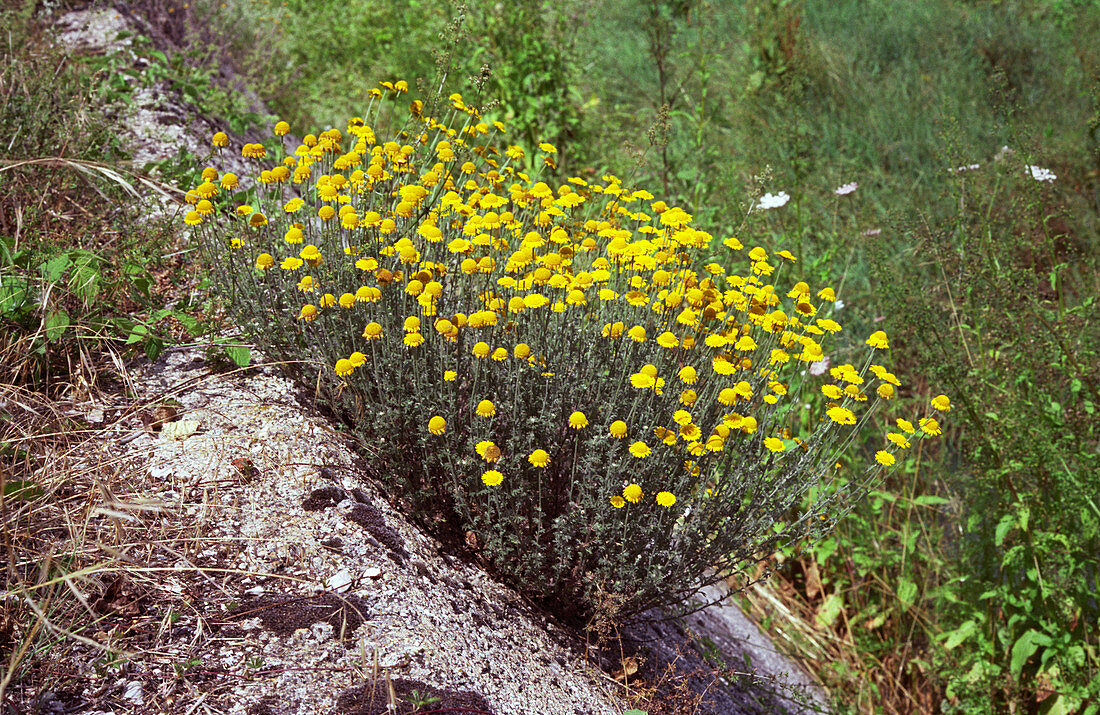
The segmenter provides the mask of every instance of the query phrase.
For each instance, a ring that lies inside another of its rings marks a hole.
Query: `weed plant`
[[[505,127],[486,121],[458,95],[413,102],[407,115],[392,109],[408,87],[402,81],[377,87],[367,116],[284,147],[288,124],[278,123],[269,146],[249,142],[239,150],[256,168],[248,179],[207,169],[202,184],[190,190],[186,222],[195,227],[223,298],[262,349],[296,366],[299,376],[319,386],[371,449],[379,454],[395,494],[442,534],[460,538],[519,589],[569,615],[585,615],[601,591],[622,597],[622,616],[683,601],[701,587],[796,540],[818,537],[917,440],[940,433],[938,419],[951,403],[939,395],[917,423],[899,419],[859,478],[838,480],[836,459],[901,383],[883,364],[890,343],[882,330],[870,335],[858,364],[837,364],[820,381],[807,366],[822,364],[823,344],[842,327],[832,317],[834,290],[786,278],[799,259],[787,250],[774,253],[695,228],[692,216],[609,174],[597,182],[573,177],[554,188],[513,166],[528,154],[521,146],[494,147]],[[805,395],[819,390],[828,400],[818,415],[804,411]],[[535,160],[553,167],[558,149],[542,142]],[[811,488],[823,495],[803,510],[797,507]],[[217,134],[212,143],[223,151],[229,139]]]

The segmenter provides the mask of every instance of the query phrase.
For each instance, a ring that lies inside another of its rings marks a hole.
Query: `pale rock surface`
[[[178,419],[199,422],[198,431],[181,440],[155,432],[119,432],[123,461],[144,460],[162,489],[150,499],[190,518],[201,550],[178,565],[229,575],[210,598],[238,606],[204,614],[200,628],[214,633],[202,647],[202,661],[232,671],[258,656],[264,676],[240,681],[213,700],[223,712],[253,713],[260,703],[271,713],[337,712],[340,695],[363,684],[376,662],[394,678],[411,678],[442,689],[480,693],[498,715],[532,713],[621,714],[626,706],[615,694],[618,687],[566,645],[571,638],[527,607],[516,594],[491,580],[484,572],[440,551],[438,545],[394,511],[363,473],[346,437],[302,406],[291,383],[268,368],[228,374],[212,373],[198,352],[178,350],[132,377],[140,398],[169,397],[179,402]],[[177,658],[186,660],[187,643],[184,637]],[[335,620],[330,613],[342,608],[346,611]],[[173,660],[172,646],[161,656]]]

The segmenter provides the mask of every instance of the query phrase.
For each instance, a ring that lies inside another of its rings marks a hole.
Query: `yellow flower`
[[[615,508],[619,509],[625,507],[625,500],[622,496],[616,495],[610,498],[610,504]]]
[[[495,406],[491,401],[486,399],[479,402],[476,408],[476,413],[478,416],[486,418],[494,416],[496,413]]]
[[[577,430],[587,427],[589,423],[587,418],[583,412],[578,411],[574,411],[569,417],[568,423],[570,428]]]
[[[514,357],[518,359],[527,359],[531,354],[531,349],[526,343],[520,343],[515,346],[513,353]]]
[[[371,322],[366,325],[362,336],[368,340],[373,340],[381,338],[383,334],[382,326],[376,322]]]
[[[227,146],[229,142],[226,133],[218,131],[214,134],[211,141],[213,146],[220,148]]]
[[[406,346],[411,347],[417,347],[422,344],[423,344],[424,340],[423,336],[418,332],[412,332],[405,335],[403,341]]]
[[[651,454],[651,450],[645,442],[639,440],[631,444],[628,451],[634,456],[639,459],[647,457]]]
[[[899,428],[905,432],[912,435],[915,431],[915,429],[911,422],[908,421],[901,418],[897,418],[896,423]]]
[[[885,331],[876,331],[866,340],[866,344],[875,349],[882,349],[884,350],[889,348],[888,340]]]
[[[646,337],[646,331],[644,327],[640,326],[634,326],[627,331],[628,337],[629,337],[636,342],[640,343],[645,341]]]
[[[261,253],[256,260],[255,267],[259,270],[265,270],[272,267],[274,264],[274,259],[269,253]]]
[[[343,308],[348,309],[354,306],[356,300],[355,295],[351,293],[345,292],[340,297],[338,300],[339,305]]]
[[[690,366],[684,366],[679,370],[678,375],[679,379],[686,384],[695,384],[697,380],[697,373],[694,367]]]
[[[680,393],[679,402],[687,407],[693,406],[697,400],[697,393],[692,389],[686,389]]]
[[[502,481],[503,477],[502,473],[496,470],[488,470],[483,473],[481,478],[484,484],[491,487],[499,485]]]
[[[446,421],[442,416],[436,415],[431,418],[428,423],[428,428],[431,433],[435,435],[440,435],[444,433],[447,425]]]
[[[305,276],[297,283],[297,289],[301,292],[312,292],[315,290],[316,286],[315,282],[312,276]]]
[[[450,382],[454,382],[457,377],[457,372],[453,370],[446,370],[444,373],[444,380]]]
[[[931,404],[932,408],[941,412],[949,412],[951,409],[950,399],[945,395],[942,394],[932,399]]]
[[[876,392],[880,398],[888,400],[893,398],[895,394],[895,390],[893,386],[887,383],[879,385],[876,389]]]
[[[769,437],[764,440],[764,446],[770,451],[774,453],[779,453],[785,451],[785,445],[781,439],[774,437]]]
[[[919,420],[919,426],[925,433],[933,436],[937,436],[941,434],[941,429],[937,420],[933,418],[926,418]]]
[[[883,450],[880,450],[876,452],[875,458],[878,463],[887,466],[891,466],[895,464],[895,459],[893,455]]]
[[[280,121],[275,124],[273,131],[276,136],[282,136],[286,135],[289,131],[289,124],[284,121]]]
[[[666,491],[662,491],[656,494],[656,500],[659,505],[663,507],[668,508],[674,505],[676,501],[676,497],[671,493]]]
[[[624,438],[628,432],[628,427],[624,421],[620,420],[615,420],[609,427],[609,431],[612,436],[618,439]]]
[[[493,441],[486,440],[478,443],[475,447],[475,451],[487,462],[495,462],[499,460],[501,456],[501,450]]]
[[[631,483],[624,488],[622,494],[626,501],[633,503],[638,503],[641,499],[643,495],[643,491],[639,484]]]
[[[472,349],[472,354],[478,358],[486,358],[490,353],[490,346],[484,342],[477,342]]]
[[[904,435],[897,433],[887,433],[887,439],[901,449],[908,449],[911,445]]]
[[[540,449],[536,449],[528,456],[528,460],[534,467],[545,468],[550,462],[550,455],[544,450]]]
[[[190,210],[185,216],[185,223],[192,226],[201,224],[203,219],[202,215],[196,210]]]
[[[356,369],[366,363],[366,358],[365,354],[361,352],[355,351],[349,356],[349,360]]]
[[[353,371],[353,367],[351,363],[348,359],[339,359],[336,363],[334,368],[336,373],[341,376],[345,376],[351,374]]]
[[[673,333],[669,331],[664,331],[655,341],[662,347],[670,349],[675,348],[679,346],[679,341]]]
[[[404,321],[403,327],[405,332],[418,332],[422,326],[419,318],[415,316],[409,316]]]
[[[309,322],[313,321],[316,317],[317,313],[317,308],[311,304],[306,304],[301,309],[299,319]]]
[[[834,422],[844,425],[854,425],[857,421],[854,413],[846,408],[835,406],[826,411],[827,416]]]
[[[506,348],[501,347],[497,347],[491,355],[491,359],[495,361],[500,362],[506,360],[509,354]]]
[[[630,381],[632,386],[638,389],[646,389],[654,387],[656,383],[654,376],[641,372],[630,375]]]

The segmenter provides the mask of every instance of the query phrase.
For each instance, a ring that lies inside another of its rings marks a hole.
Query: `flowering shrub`
[[[505,131],[454,95],[430,109],[417,100],[406,117],[390,109],[407,87],[401,81],[375,90],[368,121],[354,117],[343,132],[330,128],[284,154],[285,123],[277,123],[271,145],[247,144],[239,151],[256,169],[251,179],[206,169],[185,221],[197,229],[215,280],[241,324],[269,354],[291,361],[352,423],[401,498],[438,534],[462,539],[517,588],[560,609],[585,612],[599,592],[618,594],[626,614],[676,602],[786,543],[819,535],[916,439],[939,432],[937,417],[951,406],[942,395],[917,426],[899,418],[875,460],[860,478],[840,481],[834,467],[840,453],[881,402],[895,397],[900,382],[881,364],[890,344],[881,331],[867,339],[868,355],[860,365],[837,365],[820,379],[805,368],[824,359],[824,341],[842,328],[830,316],[834,291],[798,283],[780,288],[785,267],[797,258],[695,228],[691,215],[609,175],[596,182],[573,177],[555,188],[523,170],[526,165],[554,165],[556,148],[544,142],[533,157],[521,147],[493,144]],[[804,408],[804,390],[820,390],[828,399],[825,415],[810,415]],[[827,496],[800,510],[806,490],[829,485]]]

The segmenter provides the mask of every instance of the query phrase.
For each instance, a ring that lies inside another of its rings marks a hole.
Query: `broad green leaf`
[[[929,505],[929,506],[946,504],[951,503],[949,499],[943,497],[931,495],[922,495],[914,499],[914,503],[921,505]]]
[[[93,254],[85,253],[78,257],[74,264],[74,270],[70,278],[69,285],[79,299],[87,305],[92,304],[98,295],[101,276],[99,270],[94,264],[98,258]]]
[[[1048,646],[1051,642],[1050,636],[1029,628],[1015,643],[1011,650],[1010,671],[1014,677],[1018,677],[1027,661],[1040,646]]]
[[[250,364],[251,358],[250,348],[239,346],[225,346],[226,355],[239,367],[246,367]]]
[[[6,499],[16,499],[28,501],[40,498],[44,493],[43,489],[36,483],[28,480],[17,480],[5,483],[3,489],[3,494]]]
[[[918,589],[917,585],[913,582],[903,577],[899,581],[897,588],[897,595],[903,612],[907,611],[913,604],[917,595]]]
[[[830,594],[819,607],[815,619],[815,625],[820,628],[826,628],[832,625],[840,614],[844,605],[842,597],[837,594]]]
[[[1005,514],[999,522],[995,530],[995,545],[1002,546],[1007,535],[1016,524],[1016,518],[1014,514]]]
[[[53,311],[47,318],[44,325],[46,338],[51,342],[55,341],[61,337],[70,324],[70,317],[66,311]]]
[[[977,630],[977,623],[971,619],[962,624],[956,629],[948,633],[943,647],[947,650],[952,650],[963,642]]]
[[[48,282],[56,282],[61,278],[72,263],[67,253],[61,253],[53,257],[39,266],[39,270],[44,279]]]
[[[0,280],[0,313],[12,312],[24,306],[27,302],[29,282],[21,276],[3,276]]]

